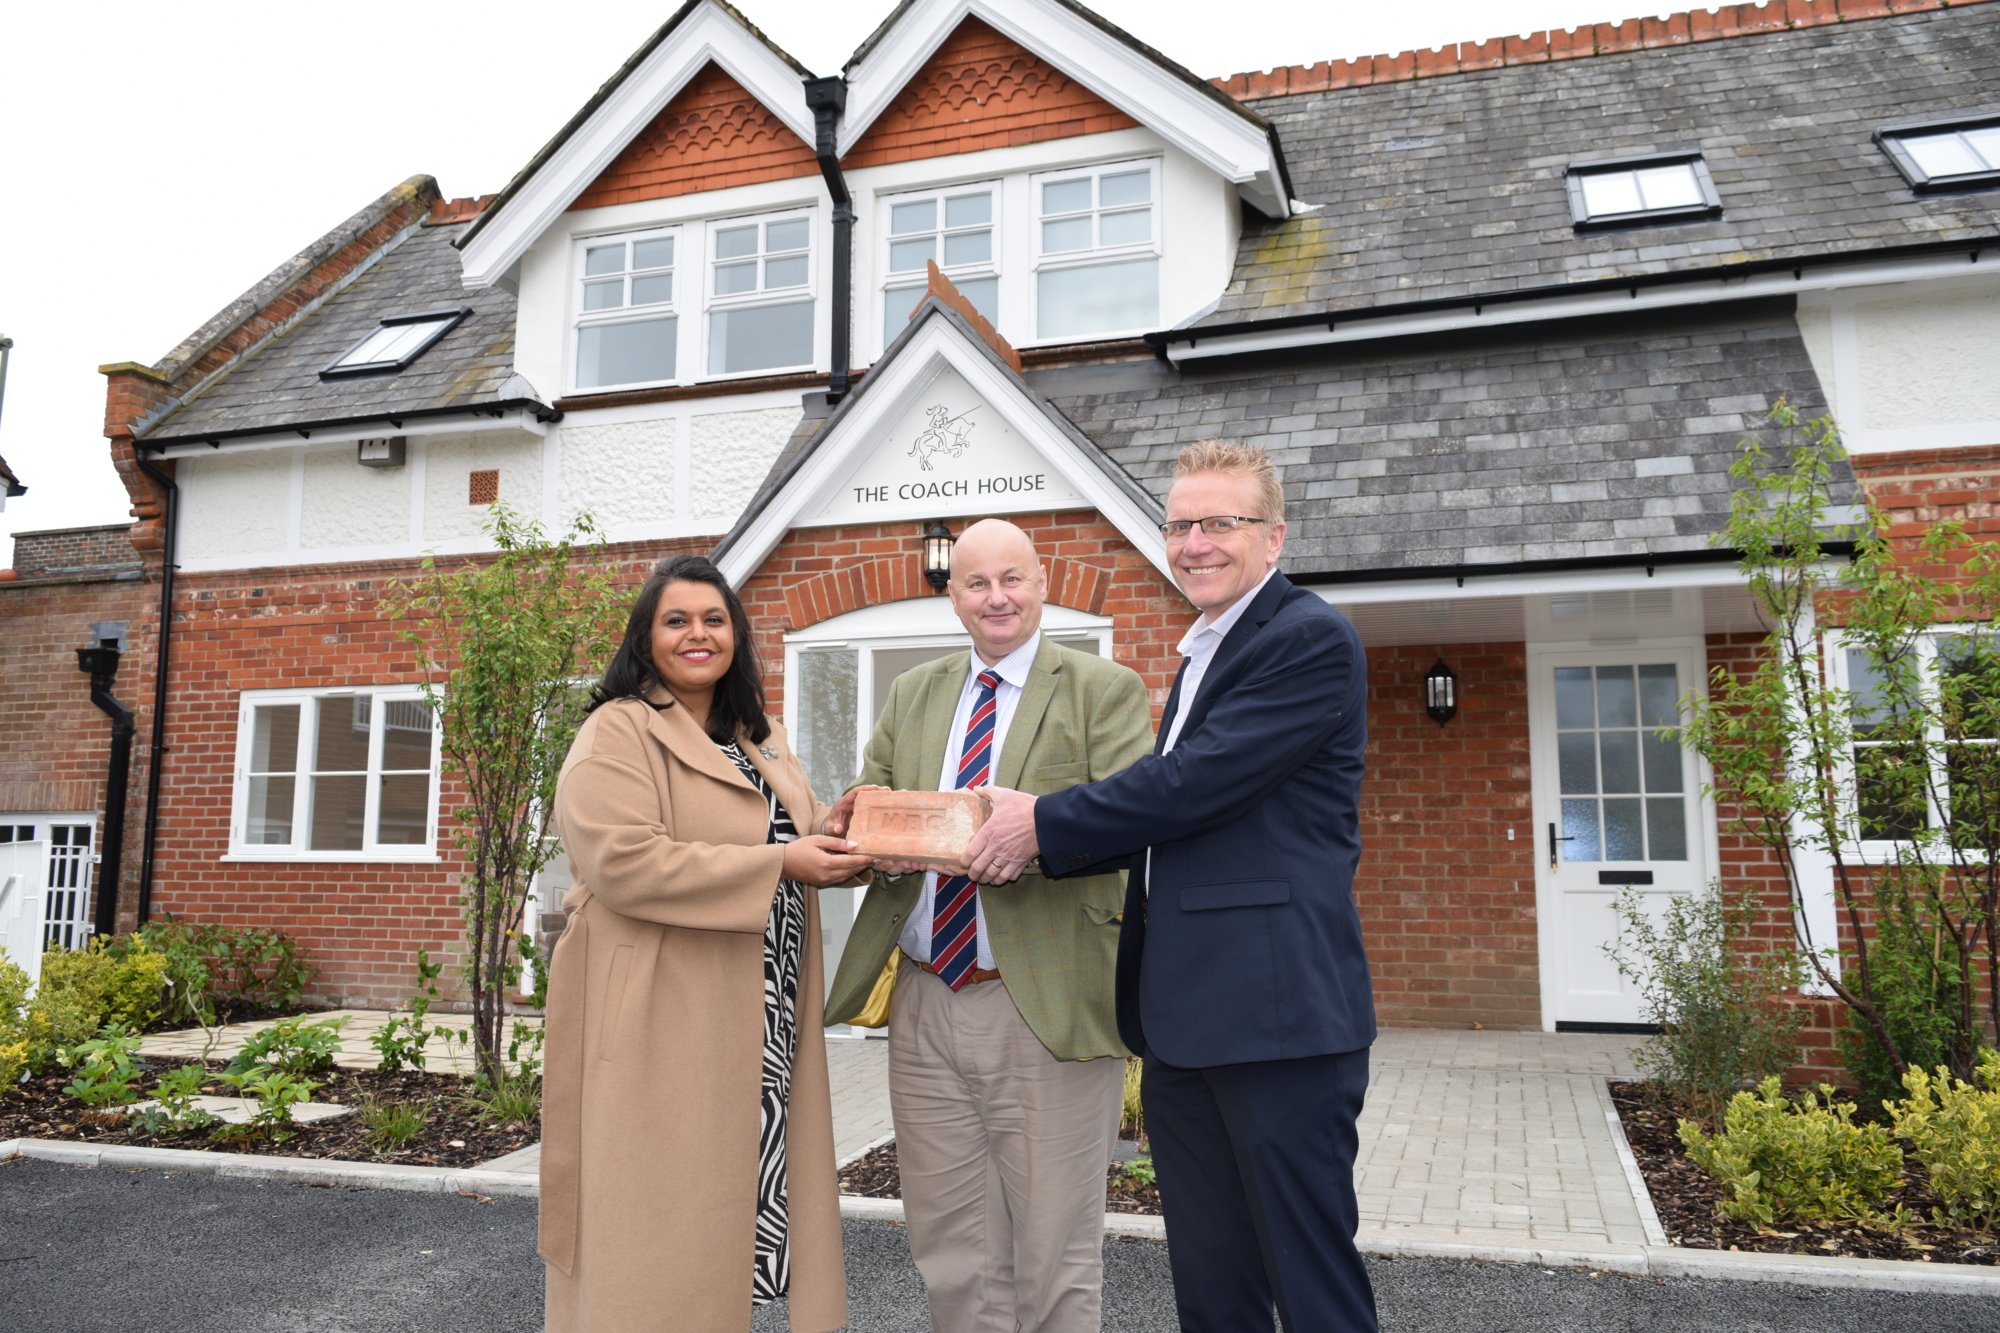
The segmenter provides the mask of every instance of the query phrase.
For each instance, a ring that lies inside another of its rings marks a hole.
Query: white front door
[[[43,949],[44,913],[46,900],[47,844],[32,837],[32,828],[9,823],[0,826],[0,956],[26,971],[31,991],[38,981]]]
[[[1605,949],[1618,938],[1614,903],[1622,892],[1634,892],[1655,916],[1671,898],[1701,892],[1708,874],[1708,822],[1695,755],[1656,730],[1678,721],[1680,696],[1702,684],[1699,641],[1656,648],[1530,653],[1530,718],[1538,876],[1538,908],[1544,1028],[1565,1024],[1636,1024],[1646,1022],[1638,983],[1621,973]]]

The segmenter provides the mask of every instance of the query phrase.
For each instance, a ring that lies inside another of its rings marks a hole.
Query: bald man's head
[[[975,650],[987,665],[995,664],[1029,640],[1039,631],[1047,583],[1031,538],[1020,527],[1003,519],[984,519],[969,526],[953,546],[949,592],[955,610],[972,639]]]

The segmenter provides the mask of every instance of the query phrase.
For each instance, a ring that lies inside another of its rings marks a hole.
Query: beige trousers
[[[1113,1058],[1078,1061],[1055,1060],[1023,1021],[1001,979],[967,986],[954,995],[937,977],[907,964],[898,969],[889,1022],[889,1085],[908,1232],[937,1333],[1095,1333],[1100,1328],[1103,1224],[1107,1166],[1116,1137],[1123,1082],[1123,1061]]]

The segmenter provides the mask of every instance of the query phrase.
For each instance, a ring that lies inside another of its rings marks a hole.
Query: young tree
[[[461,901],[468,947],[463,967],[473,1010],[473,1031],[478,1069],[497,1088],[505,1083],[503,1031],[508,988],[520,980],[523,911],[532,880],[554,853],[543,827],[562,763],[580,721],[585,696],[575,681],[594,674],[617,636],[622,609],[610,574],[587,559],[602,540],[589,517],[580,517],[561,540],[548,541],[538,525],[496,505],[486,525],[498,553],[442,563],[428,556],[417,579],[391,589],[391,612],[412,623],[403,636],[414,646],[426,678],[423,694],[442,725],[443,770],[460,781],[465,799],[451,814],[455,842],[468,861]]]
[[[1721,542],[1741,552],[1741,566],[1770,628],[1756,667],[1743,675],[1718,666],[1706,698],[1693,697],[1679,738],[1709,761],[1715,793],[1735,806],[1740,824],[1774,852],[1786,873],[1798,942],[1818,982],[1851,1011],[1850,1065],[1868,1086],[1884,1081],[1892,1093],[1909,1064],[1946,1063],[1960,1079],[1971,1079],[1982,1039],[2000,1027],[2000,953],[1994,933],[1998,866],[1989,853],[2000,836],[2000,643],[1991,624],[2000,605],[2000,546],[1971,538],[1958,522],[1936,522],[1913,541],[1892,542],[1885,516],[1872,511],[1860,522],[1832,521],[1842,449],[1830,419],[1805,421],[1782,400],[1769,417],[1786,441],[1778,458],[1752,439],[1731,472],[1738,485]],[[1802,878],[1805,863],[1830,864],[1842,940],[1814,939]],[[1853,555],[1844,563],[1831,551],[1851,544]]]

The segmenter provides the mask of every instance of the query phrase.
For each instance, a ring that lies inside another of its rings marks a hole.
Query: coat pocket
[[[611,1060],[616,1045],[625,1006],[634,946],[622,945],[614,949],[605,987],[603,1006],[603,1019],[600,1029],[598,1056],[600,1060]]]
[[[1234,881],[1187,885],[1180,890],[1179,903],[1183,911],[1213,910],[1250,906],[1267,906],[1288,902],[1291,895],[1289,879],[1266,879],[1262,880]]]

